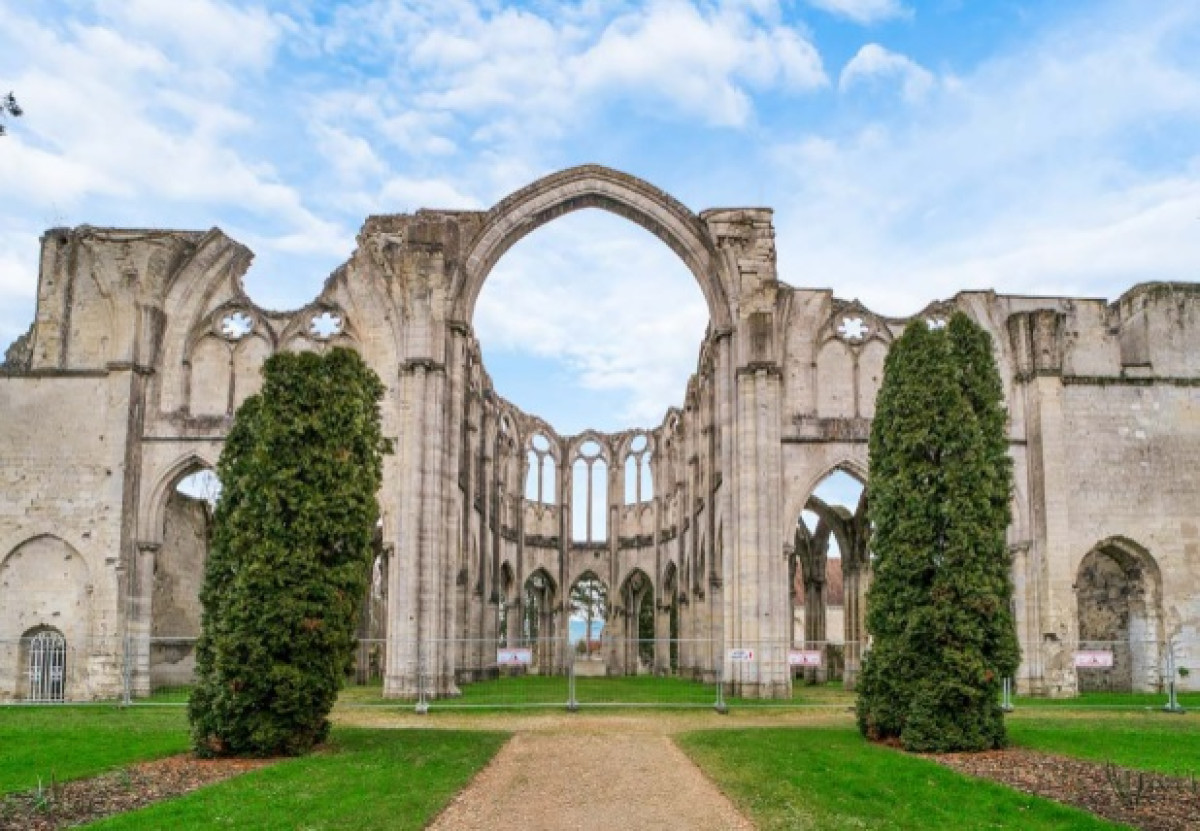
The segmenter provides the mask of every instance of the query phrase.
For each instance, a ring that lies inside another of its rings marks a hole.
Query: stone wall
[[[353,253],[310,304],[288,313],[260,309],[241,290],[251,252],[222,233],[52,228],[44,237],[35,326],[0,372],[0,639],[11,642],[39,626],[56,626],[78,649],[71,684],[89,695],[111,694],[119,677],[118,644],[130,638],[135,691],[149,692],[157,664],[147,638],[195,630],[199,515],[172,496],[184,475],[215,464],[238,404],[258,389],[261,361],[278,350],[356,349],[387,387],[381,415],[397,451],[385,460],[380,546],[386,556],[373,602],[386,606],[386,628],[385,694],[411,697],[423,673],[438,695],[454,695],[459,683],[494,674],[500,619],[523,621],[529,580],[538,578],[542,632],[558,639],[539,648],[540,672],[566,668],[566,591],[588,569],[607,584],[616,617],[606,636],[606,672],[634,671],[635,598],[625,587],[649,583],[656,607],[656,671],[666,671],[671,620],[679,629],[679,671],[709,680],[719,673],[739,695],[787,695],[792,681],[784,659],[794,631],[790,584],[796,522],[818,483],[834,469],[867,480],[867,440],[887,347],[906,325],[936,325],[960,309],[991,331],[1008,401],[1015,484],[1010,542],[1023,660],[1021,689],[1064,695],[1076,690],[1080,563],[1095,549],[1119,551],[1147,578],[1141,631],[1178,642],[1180,663],[1200,666],[1200,421],[1200,290],[1194,285],[1140,284],[1114,302],[964,292],[906,319],[888,318],[825,290],[795,289],[779,280],[771,212],[758,207],[694,212],[645,182],[605,168],[586,166],[550,175],[484,211],[429,211],[367,218]],[[660,424],[621,433],[565,436],[504,400],[492,386],[470,324],[475,300],[493,265],[516,240],[564,213],[586,207],[612,211],[648,229],[675,251],[696,277],[712,318],[692,377]],[[585,546],[571,541],[572,464],[585,441],[597,442],[608,469],[607,534]],[[859,565],[847,571],[846,633],[859,633],[869,572],[865,537],[841,519],[832,533],[855,534]],[[624,476],[636,439],[649,453],[653,496],[626,506]],[[538,505],[524,498],[534,447],[554,462],[555,476]],[[20,695],[20,657],[0,652],[0,695]],[[1131,661],[1130,685],[1153,684],[1158,654]],[[757,663],[723,665],[726,649],[760,649]]]

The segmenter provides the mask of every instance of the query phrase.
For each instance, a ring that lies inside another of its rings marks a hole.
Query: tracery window
[[[583,443],[577,451],[572,466],[572,540],[578,542],[601,542],[607,539],[607,463],[602,454],[603,450],[598,442],[590,440]]]
[[[556,462],[551,450],[550,440],[543,434],[539,433],[532,437],[528,451],[528,470],[525,489],[525,498],[530,501],[546,504],[557,504],[556,489]]]
[[[647,436],[640,433],[631,440],[625,463],[625,504],[635,504],[654,499],[653,478],[651,465],[652,453]]]

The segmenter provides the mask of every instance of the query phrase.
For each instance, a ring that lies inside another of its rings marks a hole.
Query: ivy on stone
[[[264,362],[264,388],[239,408],[216,470],[224,488],[217,507],[201,599],[203,606],[202,634],[197,647],[197,683],[188,705],[193,743],[198,755],[298,755],[308,751],[328,735],[328,716],[351,663],[360,606],[369,582],[384,454],[391,448],[382,434],[379,404],[385,389],[373,371],[351,350],[336,347],[324,355],[279,353]]]
[[[857,714],[860,731],[874,740],[897,740],[908,749],[922,751],[978,750],[1002,747],[1006,741],[999,691],[1003,679],[1015,673],[1020,658],[1011,606],[1012,589],[1005,535],[1010,518],[1011,464],[1007,450],[1003,390],[988,333],[958,312],[943,331],[910,325],[888,353],[870,439],[870,520],[873,524],[873,581],[868,595],[867,626],[873,640],[860,677]]]

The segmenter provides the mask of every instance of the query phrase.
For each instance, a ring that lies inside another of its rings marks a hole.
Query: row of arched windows
[[[571,467],[571,486],[573,497],[571,524],[572,540],[578,542],[599,542],[607,539],[608,488],[608,464],[600,444],[593,439],[582,443],[576,451]],[[527,453],[528,467],[525,485],[525,499],[544,504],[557,504],[557,462],[551,450],[550,440],[539,432],[532,439]],[[651,448],[646,435],[637,435],[631,442],[624,469],[624,505],[636,504],[654,499],[654,492]]]

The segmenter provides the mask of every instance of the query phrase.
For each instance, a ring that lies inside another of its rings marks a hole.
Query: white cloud
[[[419,2],[377,2],[339,13],[335,35],[326,43],[376,56],[403,54],[406,60],[391,64],[395,85],[412,90],[405,102],[418,113],[451,113],[460,119],[479,119],[498,113],[472,140],[489,142],[533,135],[554,136],[582,115],[614,102],[651,104],[658,115],[738,127],[750,119],[755,91],[806,92],[828,84],[819,54],[806,34],[781,22],[778,0],[751,0],[710,5],[674,0],[657,0],[617,10],[595,4],[547,7],[544,12],[456,3],[429,6]]]
[[[377,199],[381,212],[393,213],[412,212],[420,208],[460,210],[477,209],[481,207],[479,200],[462,191],[448,179],[426,178],[425,179],[398,176],[390,179],[383,186]]]
[[[1105,15],[1089,16],[1086,36],[1072,20],[1008,54],[932,89],[920,111],[905,109],[843,133],[806,136],[777,151],[777,172],[794,196],[777,204],[781,278],[796,285],[834,287],[840,296],[857,296],[885,313],[910,314],[932,299],[970,288],[1016,293],[1115,296],[1142,280],[1195,280],[1200,269],[1200,152],[1187,143],[1172,146],[1170,136],[1192,135],[1200,125],[1200,60],[1176,39],[1200,28],[1200,10],[1145,16],[1119,4]]]
[[[325,124],[317,123],[312,128],[319,149],[326,160],[335,170],[342,182],[348,185],[356,185],[366,178],[383,175],[387,167],[375,152],[370,143],[362,137]]]
[[[889,50],[874,42],[863,46],[844,67],[839,78],[839,89],[845,91],[854,86],[870,83],[879,79],[895,78],[900,81],[904,98],[909,101],[921,101],[931,90],[935,83],[934,75],[908,57]]]
[[[741,125],[747,121],[753,109],[751,89],[775,87],[793,91],[808,91],[828,83],[818,52],[798,31],[782,26],[763,28],[749,16],[731,11],[706,15],[689,2],[658,2],[645,11],[622,16],[608,26],[595,46],[576,58],[577,84],[585,95],[596,90],[613,90],[625,95],[638,90],[675,109],[720,125]]]
[[[871,24],[890,19],[907,17],[911,16],[911,10],[898,0],[805,0],[810,6],[864,25]]]
[[[261,69],[271,62],[283,30],[289,24],[284,16],[270,14],[261,7],[241,8],[216,0],[172,0],[168,4],[157,0],[100,0],[98,6],[101,13],[128,33],[151,40],[172,54],[182,52],[190,63]]]

